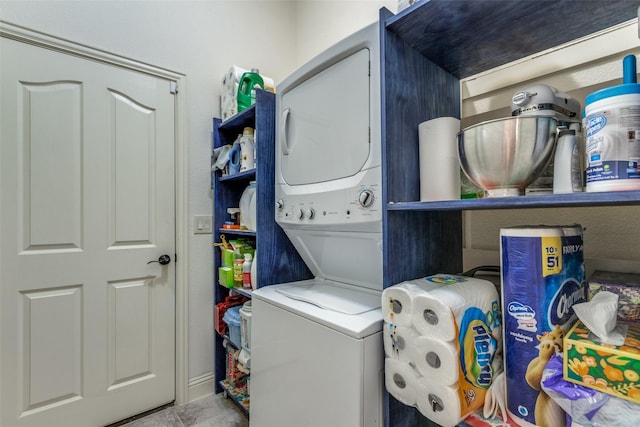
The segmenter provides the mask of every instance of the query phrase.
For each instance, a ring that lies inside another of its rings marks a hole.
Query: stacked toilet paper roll
[[[495,286],[489,281],[461,276],[438,274],[432,276],[401,283],[385,289],[382,294],[382,307],[384,323],[385,383],[389,393],[404,404],[417,407],[424,416],[443,426],[455,426],[465,417],[483,405],[485,394],[493,378],[501,368],[501,322],[499,296]]]
[[[230,67],[223,77],[222,85],[221,104],[221,117],[223,121],[231,117],[237,113],[237,94],[239,81],[244,73],[250,71],[248,70],[234,65]],[[275,84],[273,79],[261,74],[262,79],[263,78],[265,90],[275,92]]]

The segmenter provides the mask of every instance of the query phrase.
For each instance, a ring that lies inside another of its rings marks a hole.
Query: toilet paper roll
[[[419,411],[428,419],[444,427],[454,427],[467,415],[473,411],[462,412],[462,403],[459,396],[458,389],[450,386],[445,386],[431,382],[426,377],[416,384],[417,395],[416,404]]]
[[[243,74],[250,71],[250,70],[239,67],[234,65],[230,67],[230,68],[225,74],[223,78],[223,90],[225,90],[237,92],[238,83],[242,77]],[[273,79],[260,73],[264,83],[264,89],[275,93],[275,83]]]
[[[460,199],[460,164],[458,159],[457,142],[457,134],[460,130],[460,120],[452,117],[441,117],[418,124],[419,138],[420,201],[430,201]]]
[[[383,338],[384,350],[387,357],[409,363],[413,348],[418,337],[418,335],[414,328],[410,326],[402,326],[386,322],[385,321],[383,329]]]
[[[412,323],[412,300],[417,295],[425,295],[426,293],[443,285],[443,284],[428,281],[424,278],[401,282],[400,283],[384,289],[382,295],[382,312],[384,321],[398,325],[405,326],[410,326]]]
[[[409,406],[415,406],[416,402],[416,387],[418,383],[418,376],[415,370],[409,364],[396,359],[385,358],[385,385],[388,392],[395,398],[402,403]]]
[[[408,356],[419,373],[431,381],[444,385],[453,385],[458,382],[459,374],[459,352],[455,343],[438,340],[428,336],[421,335],[416,338],[412,345],[408,348],[409,352]]]
[[[436,279],[449,280],[450,284],[432,290],[426,294],[419,294],[414,297],[411,309],[412,323],[420,334],[444,341],[452,341],[458,338],[458,332],[461,320],[468,309],[476,308],[490,317],[489,321],[499,323],[499,319],[493,319],[494,316],[499,316],[499,296],[495,287],[492,283],[486,280],[456,276],[437,275]],[[492,332],[495,337],[499,338],[501,328],[495,328]]]

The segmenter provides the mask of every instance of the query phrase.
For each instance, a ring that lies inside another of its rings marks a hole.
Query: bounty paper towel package
[[[586,285],[584,269],[582,229],[579,225],[571,226],[532,226],[505,228],[501,229],[501,259],[504,354],[507,398],[507,412],[521,426],[555,425],[556,420],[545,419],[557,411],[547,406],[555,403],[542,392],[540,384],[542,371],[546,363],[556,351],[562,351],[563,336],[576,320],[572,305],[586,301]]]
[[[385,381],[388,392],[404,405],[415,406],[427,418],[443,426],[455,426],[465,417],[483,405],[484,396],[494,377],[501,368],[501,323],[499,297],[496,287],[489,281],[463,276],[438,274],[432,276],[401,283],[385,289],[382,294],[382,307],[384,323]]]

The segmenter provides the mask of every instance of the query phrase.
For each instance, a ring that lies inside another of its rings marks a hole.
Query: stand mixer
[[[581,192],[583,184],[583,165],[582,147],[580,135],[581,125],[579,118],[581,107],[579,102],[568,95],[551,86],[543,84],[536,84],[514,94],[512,98],[512,116],[551,116],[559,121],[558,138],[554,156],[542,173],[526,190],[526,194]]]

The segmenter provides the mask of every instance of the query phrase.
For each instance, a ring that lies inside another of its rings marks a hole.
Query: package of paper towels
[[[407,281],[384,289],[382,295],[382,313],[384,321],[395,325],[412,326],[412,306],[413,300],[416,295],[422,295],[445,284],[438,281],[427,280],[429,278],[421,278],[414,280]]]
[[[493,315],[499,312],[499,300],[496,288],[490,281],[460,276],[442,275],[436,275],[424,279],[431,282],[447,285],[432,289],[429,293],[418,294],[414,296],[411,315],[413,324],[420,333],[446,341],[455,340],[461,327],[470,317],[486,315],[490,324],[494,322]],[[478,310],[483,314],[476,314]]]
[[[382,294],[384,329],[383,342],[387,359],[385,365],[385,383],[390,394],[404,404],[417,407],[424,416],[444,426],[455,425],[470,413],[482,406],[485,393],[501,366],[501,322],[499,296],[495,286],[489,281],[463,276],[438,274],[394,285],[385,289]]]
[[[562,351],[563,336],[576,319],[572,305],[586,301],[586,286],[584,270],[582,229],[579,225],[565,226],[526,226],[501,229],[501,267],[504,332],[504,354],[506,381],[507,410],[515,422],[522,426],[547,425],[552,421],[545,419],[554,411],[545,406],[555,404],[547,397],[541,396],[540,385],[542,370],[550,358],[558,351]]]

